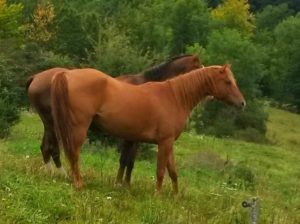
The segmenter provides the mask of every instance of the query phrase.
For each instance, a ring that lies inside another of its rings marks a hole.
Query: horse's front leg
[[[125,146],[129,143],[126,141],[122,141],[118,148],[118,152],[119,150],[120,152],[119,167],[117,176],[116,180],[116,184],[121,184],[122,182],[125,169],[127,162],[127,147]]]
[[[174,153],[173,149],[172,149],[169,155],[167,165],[168,172],[170,177],[172,181],[173,189],[174,193],[177,194],[178,192],[178,188],[177,173],[175,163]]]
[[[159,142],[158,146],[157,163],[157,176],[156,191],[159,193],[161,190],[165,172],[166,167],[168,162],[169,156],[172,151],[173,145],[173,139],[169,139]]]
[[[132,142],[124,140],[122,140],[122,141],[118,146],[117,150],[120,152],[119,167],[117,176],[116,180],[116,184],[120,184],[122,183],[124,174],[128,159],[128,149],[131,147],[132,143]]]

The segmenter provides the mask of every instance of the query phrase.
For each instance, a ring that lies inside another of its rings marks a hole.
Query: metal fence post
[[[260,205],[259,200],[258,198],[253,198],[247,201],[244,201],[243,200],[242,205],[244,208],[248,208],[249,212],[249,224],[258,224],[259,222],[259,209]]]

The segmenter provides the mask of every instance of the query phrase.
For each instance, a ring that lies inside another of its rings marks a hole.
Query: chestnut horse
[[[52,172],[53,172],[50,160],[52,158],[57,168],[59,168],[61,173],[67,176],[65,171],[61,164],[59,146],[57,138],[54,129],[53,119],[51,114],[50,95],[51,79],[57,72],[66,71],[69,69],[61,68],[53,68],[34,75],[29,78],[26,85],[27,93],[31,104],[35,109],[39,115],[44,125],[44,132],[41,146],[41,150],[46,167]],[[196,55],[182,55],[171,58],[167,61],[156,66],[150,68],[136,75],[124,75],[117,77],[118,80],[134,84],[139,84],[150,81],[162,81],[178,75],[192,70],[201,66],[201,63],[199,59]],[[120,168],[118,177],[122,179],[125,168],[127,167],[126,174],[126,179],[130,179],[131,172],[133,165],[136,152],[137,144],[130,142],[125,142],[121,144]]]
[[[52,79],[51,90],[51,105],[56,131],[62,141],[66,155],[70,162],[72,172],[73,182],[76,188],[80,189],[83,184],[80,173],[79,165],[80,149],[86,137],[87,131],[92,121],[114,135],[130,141],[154,143],[158,145],[157,164],[157,179],[156,190],[160,192],[166,167],[172,180],[174,193],[178,191],[177,176],[173,148],[173,144],[183,130],[188,116],[199,101],[207,96],[213,96],[217,99],[243,109],[246,103],[236,84],[234,77],[228,65],[223,66],[211,66],[194,70],[184,75],[162,82],[152,82],[140,85],[131,85],[117,80],[99,71],[92,69],[79,69],[57,73]]]
[[[146,70],[142,73],[135,75],[124,75],[117,77],[118,80],[126,82],[131,84],[138,85],[148,82],[153,81],[163,81],[174,77],[181,74],[186,73],[193,70],[198,68],[203,67],[199,59],[196,55],[182,55],[180,56],[173,57],[166,62]],[[122,183],[125,170],[126,170],[126,174],[124,180],[126,185],[130,185],[131,176],[134,165],[135,160],[138,147],[138,142],[123,140],[118,148],[121,153],[119,161],[120,165],[117,174],[116,183]]]

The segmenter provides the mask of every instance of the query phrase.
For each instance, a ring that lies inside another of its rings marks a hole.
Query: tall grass
[[[13,127],[11,136],[0,144],[0,223],[180,223],[248,223],[248,210],[241,207],[241,202],[252,197],[260,197],[261,203],[260,222],[284,224],[300,223],[300,143],[297,138],[300,134],[300,116],[275,109],[270,109],[271,114],[268,126],[268,139],[275,144],[265,145],[254,144],[228,139],[219,139],[207,136],[198,136],[192,133],[184,133],[176,143],[175,147],[177,166],[179,173],[179,195],[174,196],[172,192],[169,178],[166,174],[162,195],[154,195],[155,179],[155,148],[150,149],[146,152],[140,152],[134,171],[131,189],[114,185],[114,180],[118,166],[118,154],[114,148],[106,148],[100,145],[84,145],[81,155],[81,161],[82,173],[85,184],[83,191],[77,191],[73,189],[70,180],[62,178],[56,173],[52,177],[44,171],[39,145],[42,131],[41,124],[37,116],[26,112],[22,114],[21,122]],[[64,164],[67,168],[69,164],[64,160]]]

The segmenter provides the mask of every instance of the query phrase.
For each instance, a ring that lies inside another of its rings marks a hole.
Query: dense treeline
[[[250,140],[262,140],[265,132],[265,122],[268,116],[263,109],[263,98],[271,99],[279,105],[284,105],[291,109],[300,110],[300,52],[300,20],[299,5],[296,0],[259,1],[233,0],[142,0],[111,1],[101,0],[0,0],[0,137],[7,135],[11,124],[17,120],[19,109],[27,105],[24,87],[28,76],[51,67],[94,67],[113,76],[129,73],[137,73],[153,64],[161,62],[169,57],[180,54],[198,54],[205,65],[230,63],[248,103],[247,109],[242,113],[221,104],[213,102],[196,110],[192,117],[192,123],[198,133],[205,133],[220,136],[233,136]]]

